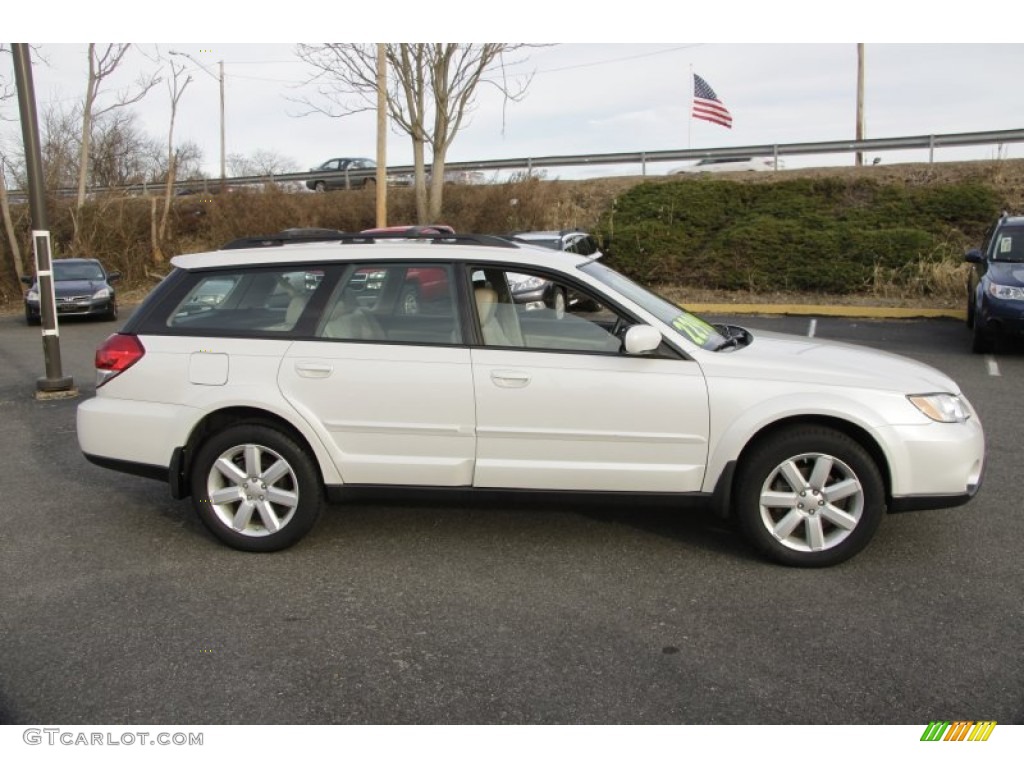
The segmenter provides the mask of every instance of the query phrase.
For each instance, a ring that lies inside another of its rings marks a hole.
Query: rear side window
[[[359,341],[449,345],[461,343],[461,331],[458,320],[456,296],[451,266],[439,264],[409,264],[382,263],[353,265],[330,298],[316,333],[319,338],[343,341]]]
[[[288,332],[293,329],[322,280],[324,272],[316,270],[271,270],[241,271],[202,274],[170,314],[166,322],[167,328],[210,332]]]

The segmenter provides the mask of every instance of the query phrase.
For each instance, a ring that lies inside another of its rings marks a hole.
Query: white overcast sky
[[[869,2],[830,11],[837,18],[823,27],[821,3],[782,2],[760,11],[738,6],[665,16],[668,4],[633,2],[601,10],[595,4],[527,2],[468,6],[477,20],[461,21],[467,13],[454,4],[429,4],[380,3],[353,16],[352,7],[288,3],[288,19],[266,17],[261,6],[245,6],[250,17],[240,21],[205,4],[185,0],[168,5],[170,18],[143,22],[138,3],[107,2],[108,17],[75,20],[65,15],[54,29],[38,18],[14,19],[12,39],[57,40],[37,49],[48,62],[34,65],[35,92],[41,108],[54,100],[69,104],[82,98],[87,72],[86,39],[119,39],[140,43],[122,69],[121,86],[157,66],[143,54],[184,50],[216,72],[219,60],[225,62],[227,153],[245,155],[264,148],[291,159],[301,171],[334,156],[374,156],[375,120],[371,113],[341,119],[299,115],[311,70],[295,56],[295,43],[320,32],[365,41],[382,35],[409,40],[524,40],[553,45],[528,50],[508,71],[534,77],[523,101],[504,104],[495,89],[482,89],[472,118],[449,151],[449,161],[734,146],[852,139],[855,127],[856,39],[877,40],[866,44],[866,134],[868,138],[1024,128],[1024,90],[1017,86],[1024,69],[1024,44],[1004,41],[1017,26],[1000,22],[1002,8],[1011,8],[1005,22],[1019,17],[1019,11],[1003,2],[971,3],[972,18],[929,19],[938,9],[892,12],[884,2]],[[219,105],[216,79],[186,60],[195,78],[181,101],[175,139],[196,141],[204,151],[204,169],[212,176],[219,175]],[[690,118],[690,69],[708,81],[734,117],[732,130]],[[134,107],[150,135],[165,138],[170,98],[161,85]],[[938,150],[937,160],[1024,157],[1024,145]],[[389,165],[411,164],[409,138],[391,131],[388,140]],[[789,166],[852,163],[852,156],[786,159]],[[927,150],[880,154],[884,163],[928,160]],[[16,122],[0,126],[6,146],[21,139]],[[550,171],[565,178],[596,174],[598,168]],[[845,22],[837,16],[857,8],[857,20]],[[13,100],[6,103],[6,118],[18,114]],[[611,172],[638,174],[640,167],[620,167]],[[669,37],[717,42],[663,42]],[[12,80],[9,56],[0,72]],[[649,166],[648,173],[662,173],[670,166]]]

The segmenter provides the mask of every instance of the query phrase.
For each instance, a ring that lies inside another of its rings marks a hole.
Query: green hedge
[[[644,282],[681,284],[710,289],[836,293],[854,293],[872,290],[881,274],[891,277],[909,273],[908,265],[961,262],[964,249],[977,241],[999,211],[999,195],[991,187],[978,183],[924,186],[884,185],[869,180],[817,179],[799,179],[757,184],[715,179],[703,179],[641,184],[621,195],[601,220],[600,230],[614,242],[614,260],[617,268]]]

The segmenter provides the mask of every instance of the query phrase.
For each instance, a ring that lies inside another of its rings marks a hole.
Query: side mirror
[[[648,325],[634,325],[627,330],[624,341],[625,351],[631,355],[641,355],[656,350],[661,343],[663,337],[656,329]]]
[[[120,280],[121,276],[120,272],[114,271],[116,272],[111,272],[107,274],[107,282],[110,283]]]
[[[34,284],[34,277],[27,275],[21,275],[20,280],[24,285],[30,286]]]
[[[979,249],[970,249],[965,255],[965,261],[972,263],[984,263],[985,260],[981,253]]]

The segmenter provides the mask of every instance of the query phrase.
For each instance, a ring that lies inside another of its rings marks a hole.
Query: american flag
[[[732,127],[732,116],[719,99],[717,95],[707,82],[699,76],[694,73],[694,92],[692,113],[693,117],[715,123],[728,128]]]

